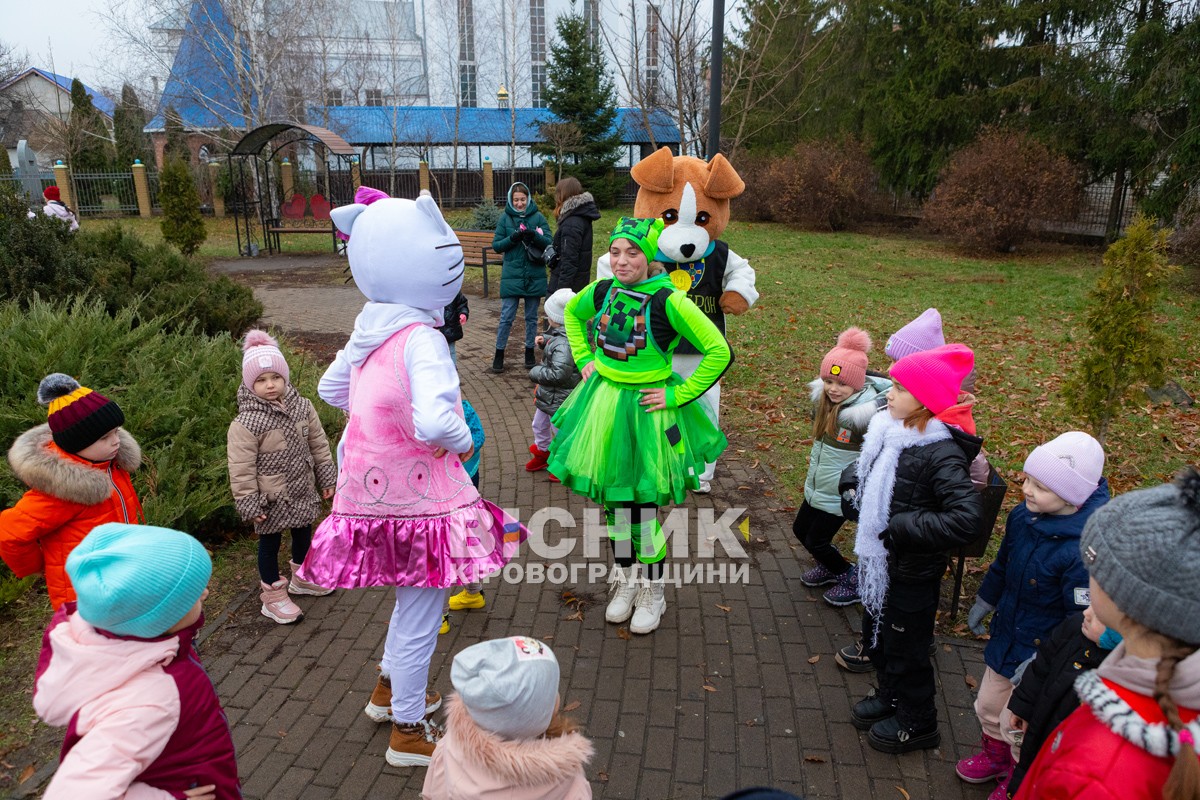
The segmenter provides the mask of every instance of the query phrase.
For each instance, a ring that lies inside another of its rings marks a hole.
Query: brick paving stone
[[[942,748],[899,758],[874,752],[848,723],[850,704],[864,695],[873,677],[842,674],[831,659],[836,648],[853,641],[859,628],[860,609],[830,609],[797,579],[813,563],[791,534],[792,513],[774,507],[780,501],[759,494],[773,482],[733,431],[734,446],[720,462],[712,495],[691,498],[686,509],[748,507],[755,543],[743,554],[739,538],[730,556],[719,542],[711,559],[697,556],[697,533],[673,535],[672,565],[750,565],[746,583],[669,586],[667,612],[657,633],[626,640],[602,620],[608,587],[583,571],[562,584],[488,581],[486,609],[451,615],[451,633],[439,638],[430,684],[448,695],[451,654],[484,638],[527,632],[549,640],[561,662],[564,703],[580,702],[574,715],[594,740],[597,755],[587,770],[596,798],[714,798],[739,786],[766,783],[814,798],[895,798],[901,785],[913,798],[980,798],[987,792],[961,784],[952,767],[979,739],[966,675],[982,675],[980,643],[948,641],[937,652],[939,718],[943,726]],[[253,596],[207,637],[200,650],[232,723],[247,798],[369,798],[418,795],[425,771],[388,768],[382,760],[390,727],[369,722],[363,714],[393,604],[390,590],[373,589],[300,599],[307,616],[299,625],[277,626],[261,616]],[[575,529],[546,524],[543,541],[553,544],[573,537],[576,550],[559,558],[545,558],[524,547],[514,563],[521,567],[609,561],[608,547],[596,529],[585,526],[586,504],[541,473],[524,473],[532,411],[529,381],[519,365],[498,376],[488,372],[499,302],[472,297],[472,318],[457,349],[464,395],[477,408],[489,437],[482,451],[481,492],[527,521],[542,507],[558,506],[580,522]],[[295,333],[348,335],[364,300],[352,286],[257,286],[268,323]],[[580,621],[570,619],[561,597],[563,590],[594,597]],[[521,362],[522,322],[518,319],[510,339],[509,363]]]

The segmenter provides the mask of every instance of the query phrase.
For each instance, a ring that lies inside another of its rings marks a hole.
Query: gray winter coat
[[[545,348],[542,363],[533,367],[530,371],[530,379],[538,384],[535,401],[537,408],[550,415],[555,413],[581,379],[581,374],[575,363],[565,330],[560,327],[550,327],[545,334]]]
[[[239,412],[228,432],[228,463],[232,490],[238,515],[248,521],[265,514],[268,519],[255,525],[256,534],[263,535],[313,523],[320,508],[321,499],[316,489],[336,487],[337,474],[327,437],[312,403],[290,385],[279,403],[268,403],[241,384],[237,395]]]
[[[804,497],[811,507],[841,516],[841,498],[837,488],[843,468],[857,460],[870,419],[879,411],[877,400],[885,397],[891,386],[891,380],[868,376],[862,389],[842,403],[837,420],[837,435],[824,434],[815,440],[811,451],[804,489]],[[814,414],[824,389],[823,381],[817,379],[809,384],[810,394]]]

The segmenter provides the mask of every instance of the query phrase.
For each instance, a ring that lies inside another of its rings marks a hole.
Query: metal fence
[[[0,185],[7,189],[12,189],[19,197],[25,193],[25,187],[22,179],[14,175],[0,176]],[[38,175],[38,179],[40,183],[40,189],[36,197],[28,198],[31,204],[42,204],[42,196],[41,191],[50,186],[56,185],[55,177],[53,172],[45,172]]]
[[[132,172],[114,172],[84,173],[72,172],[71,177],[73,189],[72,193],[77,212],[83,215],[114,214],[138,214],[136,191]]]

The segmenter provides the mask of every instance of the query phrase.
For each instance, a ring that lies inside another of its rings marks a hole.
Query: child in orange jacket
[[[59,372],[45,377],[38,387],[38,402],[49,407],[48,422],[20,435],[8,453],[14,475],[30,488],[12,508],[0,512],[0,556],[18,578],[44,572],[52,607],[77,599],[64,567],[69,554],[95,526],[108,522],[140,523],[144,516],[129,475],[141,464],[141,450],[133,437],[122,428],[126,418],[117,403]]]

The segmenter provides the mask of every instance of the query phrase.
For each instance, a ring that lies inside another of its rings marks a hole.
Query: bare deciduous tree
[[[741,26],[736,29],[724,69],[723,86],[724,139],[729,143],[723,148],[732,158],[745,142],[759,131],[785,121],[796,122],[812,110],[812,91],[827,72],[838,65],[839,53],[834,40],[840,26],[828,24],[839,10],[840,0],[752,0],[741,7]]]

